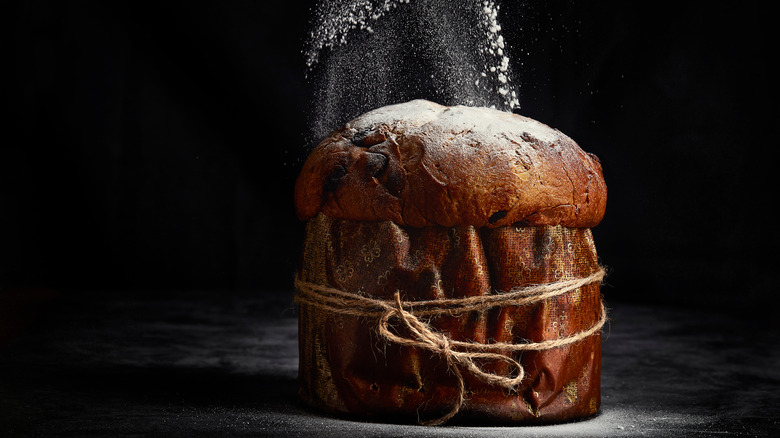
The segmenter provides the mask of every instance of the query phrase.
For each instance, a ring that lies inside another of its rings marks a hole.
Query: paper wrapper
[[[556,226],[483,228],[465,227],[446,228],[442,227],[408,228],[389,222],[365,222],[333,219],[321,214],[307,222],[299,279],[373,298],[391,300],[397,290],[405,300],[428,300],[492,294],[514,288],[588,276],[599,269],[591,230]],[[440,416],[452,409],[459,391],[456,379],[444,358],[428,350],[398,345],[380,338],[377,332],[377,318],[347,315],[301,303],[299,310],[299,395],[306,404],[331,413],[340,413],[371,420],[415,422]],[[596,415],[600,404],[600,331],[578,342],[547,350],[508,353],[525,368],[525,377],[515,391],[488,384],[462,370],[466,390],[465,401],[453,421],[467,421],[485,424],[562,422]],[[594,326],[601,318],[602,308],[598,281],[551,299],[525,306],[505,306],[459,314],[436,315],[427,320],[430,326],[456,340],[484,343],[497,342],[536,342],[570,336]],[[514,372],[504,361],[480,362],[481,369],[501,375]]]

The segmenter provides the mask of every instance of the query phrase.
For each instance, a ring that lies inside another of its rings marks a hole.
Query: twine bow
[[[521,383],[525,375],[523,365],[506,354],[510,352],[529,351],[541,351],[575,343],[597,333],[607,321],[606,309],[601,304],[601,317],[597,323],[585,330],[566,337],[536,342],[506,343],[485,343],[458,341],[450,338],[419,319],[419,317],[451,313],[483,310],[499,306],[522,306],[543,301],[577,289],[588,284],[601,281],[606,273],[602,268],[586,277],[549,283],[514,289],[508,292],[491,295],[435,300],[402,302],[399,291],[395,293],[393,301],[380,300],[346,292],[338,289],[307,282],[297,277],[295,283],[298,293],[295,298],[297,303],[310,305],[340,314],[378,318],[378,333],[386,340],[400,345],[424,349],[440,355],[445,359],[448,369],[455,375],[458,386],[458,398],[450,411],[437,419],[420,422],[426,425],[441,425],[457,414],[465,402],[466,389],[461,367],[465,368],[470,374],[488,384],[501,386],[511,390]],[[497,360],[507,362],[517,372],[512,376],[503,376],[484,371],[476,364],[475,360]],[[389,330],[391,318],[398,318],[411,336],[406,338]]]

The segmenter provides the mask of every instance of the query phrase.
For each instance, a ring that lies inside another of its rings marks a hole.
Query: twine
[[[427,425],[441,425],[457,414],[465,402],[466,387],[459,365],[484,382],[512,390],[523,380],[525,372],[521,364],[506,354],[507,352],[534,351],[546,350],[576,343],[598,332],[607,321],[607,313],[602,302],[600,320],[590,328],[566,337],[536,342],[505,343],[499,342],[486,344],[453,340],[419,319],[419,317],[446,314],[455,316],[464,312],[479,311],[502,306],[523,306],[543,301],[575,290],[583,286],[602,280],[606,274],[602,268],[587,277],[516,288],[507,292],[490,295],[419,301],[402,301],[397,290],[392,301],[377,299],[347,292],[339,289],[303,281],[299,277],[294,281],[298,291],[295,302],[320,308],[334,313],[361,317],[378,318],[378,332],[385,340],[405,346],[425,349],[440,355],[445,359],[449,370],[455,375],[458,385],[458,397],[454,406],[448,413],[437,419],[420,422]],[[484,371],[474,361],[478,359],[504,361],[517,371],[515,376],[503,376]],[[399,319],[411,335],[407,339],[389,330],[391,318]]]

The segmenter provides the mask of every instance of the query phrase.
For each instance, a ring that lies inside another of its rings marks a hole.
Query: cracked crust
[[[587,228],[597,225],[603,217],[606,204],[606,188],[600,163],[596,157],[581,150],[575,142],[560,132],[532,119],[492,109],[460,106],[446,107],[422,99],[375,109],[358,117],[332,133],[313,150],[304,164],[295,186],[295,202],[298,218],[306,220],[321,212],[333,218],[372,221],[389,220],[401,225],[416,227],[435,225],[450,227],[464,225],[479,227],[496,227],[519,223],[525,225],[559,225]]]

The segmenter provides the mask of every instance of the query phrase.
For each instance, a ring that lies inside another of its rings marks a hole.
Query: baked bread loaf
[[[568,227],[589,228],[599,223],[605,211],[606,189],[599,160],[594,155],[586,153],[571,139],[560,132],[532,119],[494,109],[459,106],[447,107],[423,99],[378,108],[356,118],[331,134],[314,149],[303,166],[295,188],[295,203],[299,218],[306,221],[321,212],[332,218],[374,221],[388,220],[404,226],[419,227],[434,225],[449,227],[464,225],[479,227],[496,227],[519,223],[530,226],[559,224]]]
[[[600,406],[601,327],[606,319],[600,293],[602,273],[590,228],[600,221],[605,211],[606,189],[599,162],[562,133],[525,117],[486,108],[446,107],[422,99],[372,110],[348,123],[323,140],[310,154],[295,185],[295,202],[299,218],[307,222],[300,267],[296,280],[299,326],[299,396],[304,403],[327,412],[359,418],[437,424],[452,421],[493,424],[552,423],[586,418],[597,413]]]

